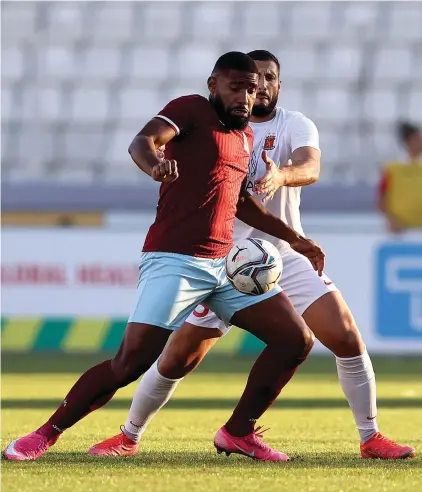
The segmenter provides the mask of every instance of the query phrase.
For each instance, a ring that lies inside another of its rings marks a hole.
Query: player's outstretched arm
[[[143,171],[157,181],[164,182],[171,182],[178,178],[177,162],[173,160],[171,161],[160,158],[160,154],[157,154],[157,150],[169,142],[176,134],[175,129],[165,121],[161,119],[154,118],[139,132],[130,145],[128,151],[136,165]]]
[[[280,219],[275,216],[259,203],[255,198],[245,191],[243,191],[239,199],[236,217],[252,227],[272,236],[288,242],[292,248],[309,259],[315,270],[321,275],[323,271],[325,262],[325,255],[319,245],[313,241],[300,235]]]
[[[266,172],[263,177],[255,181],[254,186],[255,192],[260,195],[265,195],[263,202],[265,202],[273,197],[275,193],[281,186],[296,187],[310,185],[318,180],[320,171],[320,152],[312,147],[302,147],[295,150],[291,160],[292,165],[278,168],[274,162],[269,158],[266,151],[263,151],[261,157],[264,161],[266,165]]]
[[[319,136],[318,131],[314,123],[303,115],[299,113],[288,123],[286,138],[291,150],[291,165],[287,165],[283,162],[278,166],[268,157],[266,152],[264,151],[261,156],[265,163],[267,169],[265,175],[255,181],[255,192],[260,195],[264,195],[264,202],[270,199],[281,186],[296,187],[310,185],[318,180],[320,172],[320,159],[321,155],[319,147]]]

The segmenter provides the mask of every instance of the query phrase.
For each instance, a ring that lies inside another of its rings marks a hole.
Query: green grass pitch
[[[135,457],[99,459],[85,454],[91,445],[119,431],[119,426],[124,423],[135,385],[124,388],[106,408],[96,412],[67,432],[45,456],[33,463],[2,462],[2,490],[23,492],[42,491],[100,492],[121,491],[126,492],[221,491],[286,492],[422,491],[422,358],[374,358],[377,375],[379,403],[379,423],[384,433],[400,442],[413,444],[419,453],[415,459],[396,462],[360,460],[358,436],[351,413],[339,387],[333,359],[313,357],[306,362],[274,406],[259,423],[272,428],[264,435],[267,442],[289,454],[293,460],[288,463],[263,464],[238,455],[225,456],[216,454],[213,445],[214,432],[227,420],[243,388],[252,359],[214,358],[210,356],[198,370],[181,384],[171,402],[158,416],[144,435],[139,455]],[[26,434],[43,423],[82,371],[99,360],[101,356],[61,357],[4,355],[2,383],[2,447],[11,439]]]

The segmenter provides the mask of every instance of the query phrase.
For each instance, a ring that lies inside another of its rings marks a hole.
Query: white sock
[[[366,442],[374,433],[378,431],[377,419],[376,388],[375,376],[369,355],[365,349],[364,353],[358,357],[344,358],[336,357],[337,370],[341,386],[350,406],[354,416],[356,424],[360,434],[361,442]]]
[[[123,431],[128,437],[135,441],[139,441],[149,422],[161,408],[165,405],[172,395],[180,381],[183,379],[169,379],[161,375],[158,370],[158,360],[151,367],[143,376],[136,390],[129,412],[128,418],[124,426]]]

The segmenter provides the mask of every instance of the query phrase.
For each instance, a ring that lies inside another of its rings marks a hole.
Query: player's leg
[[[178,329],[191,311],[215,286],[216,280],[199,260],[186,258],[180,256],[155,253],[143,255],[140,271],[140,277],[137,293],[138,299],[128,323],[122,343],[114,359],[106,361],[90,369],[81,376],[57,410],[43,426],[33,433],[10,444],[4,453],[7,458],[17,460],[35,459],[42,455],[58,438],[63,431],[73,425],[101,402],[108,395],[135,380],[152,365],[162,351],[172,330]],[[156,294],[165,292],[165,296]]]
[[[253,334],[267,345],[255,363],[250,373],[244,393],[226,426],[227,430],[233,435],[238,436],[249,434],[254,428],[254,424],[278,396],[281,390],[291,378],[301,363],[305,360],[313,345],[313,335],[302,318],[295,311],[290,301],[284,293],[280,293],[275,296],[243,309],[235,313],[231,320],[233,324]]]
[[[117,390],[135,380],[150,367],[163,349],[171,331],[158,327],[137,323],[129,323],[126,328],[125,334],[118,352],[114,358],[103,362],[87,370],[73,386],[60,405],[45,424],[29,435],[11,442],[4,451],[4,455],[7,459],[20,461],[37,459],[51,447],[65,430],[71,427],[89,413],[94,408],[100,408],[99,402],[106,403]]]
[[[194,311],[180,329],[173,333],[160,357],[143,376],[135,392],[127,420],[120,433],[95,445],[89,450],[89,454],[101,456],[124,456],[136,454],[138,450],[140,440],[148,424],[156,414],[169,400],[183,377],[195,369],[218,339],[228,330],[213,312],[201,306]]]
[[[309,326],[314,332],[316,337],[336,355],[336,363],[340,383],[354,416],[361,440],[361,457],[368,458],[398,459],[415,456],[415,449],[409,446],[402,446],[381,435],[378,428],[377,420],[376,384],[374,371],[370,358],[351,312],[343,298],[339,292],[329,292],[318,299],[304,312],[303,316]]]
[[[375,376],[371,361],[353,316],[342,296],[335,286],[327,276],[318,277],[307,260],[293,251],[284,257],[284,268],[281,286],[292,301],[297,311],[302,314],[306,322],[319,340],[335,354],[340,383],[351,408],[358,428],[363,445],[363,455],[372,453],[385,458],[404,457],[412,454],[413,448],[397,445],[379,435],[376,417],[377,412]],[[367,454],[365,448],[370,448]]]
[[[244,391],[230,419],[215,435],[215,446],[219,452],[240,453],[264,461],[287,461],[288,457],[264,444],[261,439],[262,435],[255,426],[256,422],[269,407],[292,377],[300,364],[305,360],[313,345],[313,335],[301,316],[297,314],[288,298],[278,287],[269,293],[255,297],[248,296],[240,297],[240,293],[226,289],[222,297],[225,302],[220,304],[220,299],[211,298],[211,302],[207,299],[206,303],[225,320],[229,318],[231,323],[248,331],[268,345],[259,356],[251,371]]]

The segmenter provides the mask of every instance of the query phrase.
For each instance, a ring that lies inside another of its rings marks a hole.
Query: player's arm
[[[135,138],[129,147],[129,153],[134,161],[140,169],[152,177],[154,180],[164,182],[171,182],[178,178],[177,162],[173,160],[171,161],[163,159],[158,149],[162,148],[176,136],[187,132],[193,125],[196,103],[195,98],[187,96],[175,99],[166,105],[164,109],[154,118],[148,122]]]
[[[255,182],[255,191],[259,194],[265,194],[264,201],[270,199],[278,189],[282,186],[296,187],[309,185],[317,181],[320,173],[320,164],[321,154],[319,148],[319,136],[318,131],[314,123],[303,115],[299,115],[291,121],[288,127],[288,141],[292,150],[291,159],[290,158],[291,165],[287,166],[282,162],[279,167],[268,157],[266,152],[264,151],[261,156],[266,165],[267,171],[265,175]]]
[[[246,190],[243,190],[240,196],[237,208],[236,217],[250,226],[259,230],[267,234],[285,241],[290,244],[293,249],[307,257],[311,262],[315,270],[321,275],[324,267],[325,259],[325,255],[320,247],[311,240],[303,237],[295,231],[280,219],[275,216],[255,198],[249,194]]]
[[[162,119],[154,118],[148,122],[145,126],[136,136],[130,145],[128,151],[136,165],[143,171],[157,181],[173,181],[178,178],[177,161],[171,161],[160,158],[160,154],[156,152],[159,148],[167,144],[170,140],[176,136],[176,131],[169,123]]]

